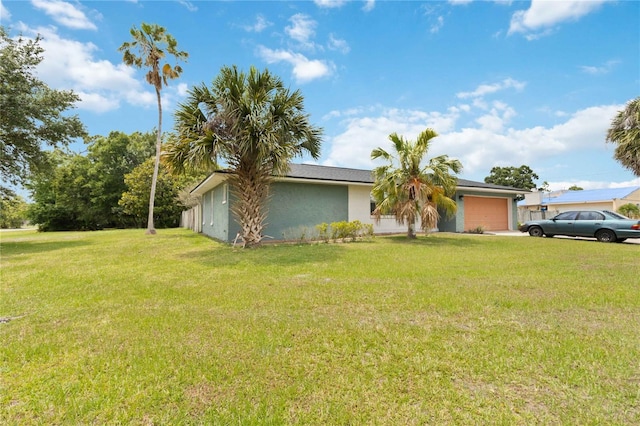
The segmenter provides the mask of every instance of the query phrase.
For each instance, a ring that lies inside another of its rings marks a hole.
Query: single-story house
[[[354,220],[373,225],[375,234],[406,232],[406,225],[398,225],[394,217],[382,217],[378,223],[372,215],[373,207],[370,194],[374,184],[373,171],[305,164],[292,164],[287,175],[276,179],[272,186],[264,235],[274,239],[298,239],[304,233],[313,232],[318,224]],[[517,230],[517,206],[515,197],[529,191],[514,188],[459,179],[455,197],[458,207],[456,215],[450,218],[443,217],[438,224],[438,231],[462,232],[482,226],[484,230]],[[182,225],[222,241],[232,242],[240,230],[231,213],[227,171],[215,171],[190,192],[199,199],[199,204],[183,214]]]
[[[630,203],[640,206],[640,185],[631,187],[599,189],[589,190],[566,190],[547,192],[539,191],[525,194],[525,199],[518,202],[519,218],[521,222],[528,220],[554,216],[559,213],[572,210],[587,210],[591,209],[616,211],[620,206]]]

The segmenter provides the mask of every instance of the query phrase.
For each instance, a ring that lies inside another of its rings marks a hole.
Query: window
[[[214,192],[212,191],[210,191],[210,225],[213,226],[214,220]]]
[[[558,215],[553,219],[557,220],[573,220],[576,218],[577,212],[573,212],[569,211],[571,212],[565,212]]]
[[[579,213],[578,220],[603,220],[604,216],[600,213],[593,211],[584,211]]]
[[[228,184],[224,183],[226,184],[223,185],[222,204],[226,204],[228,199]]]

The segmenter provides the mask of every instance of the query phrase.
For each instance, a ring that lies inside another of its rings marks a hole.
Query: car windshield
[[[606,210],[602,212],[604,213],[608,216],[615,219],[629,219],[629,218],[623,215],[616,212],[608,211],[607,212]]]

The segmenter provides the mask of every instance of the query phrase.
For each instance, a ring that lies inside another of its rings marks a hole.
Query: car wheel
[[[619,238],[615,241],[618,243],[621,243],[625,241],[626,241],[627,238]]]
[[[535,237],[542,237],[543,235],[543,229],[538,226],[531,226],[528,231],[530,236]]]
[[[598,241],[603,242],[607,242],[607,243],[616,241],[617,239],[615,234],[613,231],[605,229],[601,229],[603,230],[598,231],[595,235]]]

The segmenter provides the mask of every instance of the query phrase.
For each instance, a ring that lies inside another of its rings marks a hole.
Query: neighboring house
[[[276,179],[272,185],[264,236],[275,239],[296,239],[315,231],[315,226],[321,223],[358,220],[366,224],[373,224],[375,234],[406,232],[406,225],[398,225],[394,217],[385,215],[378,223],[371,214],[374,207],[371,201],[371,192],[374,181],[372,171],[302,164],[291,164],[288,175]],[[439,231],[462,232],[482,226],[484,230],[517,230],[517,213],[515,197],[529,191],[507,187],[459,179],[455,199],[458,205],[458,211],[454,217],[441,219],[438,226]],[[190,193],[200,198],[199,205],[183,214],[183,226],[225,242],[232,242],[240,230],[230,210],[230,197],[226,171],[213,172]]]
[[[615,188],[588,190],[567,190],[548,192],[533,192],[525,195],[525,199],[518,203],[519,219],[523,222],[528,220],[554,216],[561,212],[573,210],[587,210],[591,209],[617,211],[620,206],[630,203],[640,206],[640,186]]]

